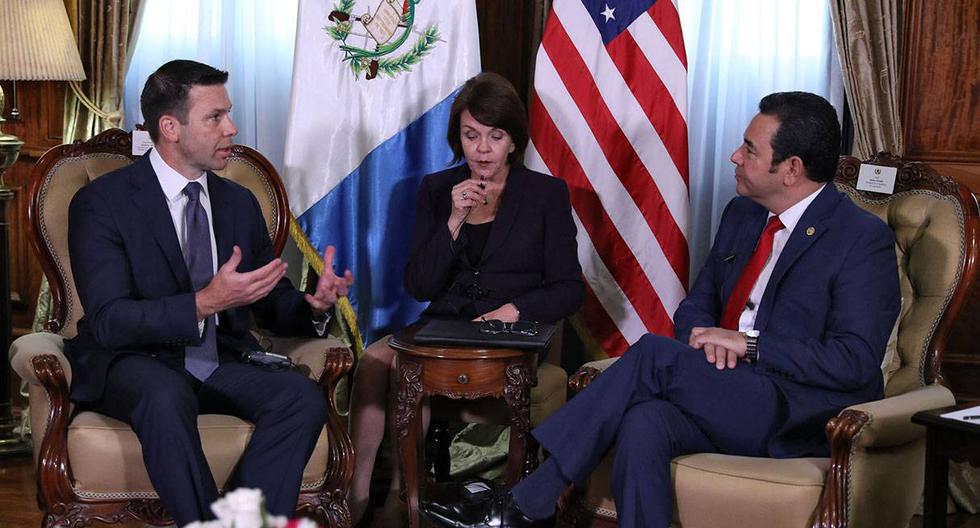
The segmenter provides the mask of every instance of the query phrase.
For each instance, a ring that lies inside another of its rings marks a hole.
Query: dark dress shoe
[[[441,526],[449,528],[542,528],[554,526],[554,518],[550,517],[546,519],[532,519],[524,515],[517,506],[509,492],[499,492],[494,494],[486,500],[477,502],[466,500],[445,504],[435,501],[425,501],[422,505],[423,512],[434,522]]]

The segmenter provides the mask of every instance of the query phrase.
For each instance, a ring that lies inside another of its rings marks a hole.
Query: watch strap
[[[758,335],[749,335],[744,332],[742,334],[746,341],[746,359],[751,362],[756,362],[758,358]]]

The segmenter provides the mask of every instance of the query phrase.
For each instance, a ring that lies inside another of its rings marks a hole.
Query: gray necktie
[[[199,182],[191,182],[182,191],[188,198],[185,210],[186,245],[184,249],[184,257],[191,279],[193,290],[197,292],[205,287],[213,277],[213,265],[209,224],[206,212],[200,201],[200,193],[204,190]],[[205,381],[218,366],[219,362],[218,358],[214,317],[208,317],[205,321],[202,345],[185,347],[185,369],[201,381]]]

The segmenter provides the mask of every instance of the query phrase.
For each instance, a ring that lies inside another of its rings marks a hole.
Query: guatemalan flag
[[[580,318],[572,321],[596,354],[618,355],[647,332],[673,335],[672,315],[685,295],[689,264],[687,230],[689,216],[686,54],[675,0],[554,0],[537,56],[530,115],[531,143],[526,155],[528,167],[563,178],[568,183],[578,235],[579,258],[588,287]]]
[[[407,296],[401,283],[413,228],[416,191],[423,175],[447,168],[453,156],[445,137],[452,100],[463,83],[481,70],[477,19],[474,0],[304,0],[300,3],[291,100],[285,154],[285,184],[295,221],[293,235],[315,267],[326,244],[337,246],[336,270],[351,269],[356,281],[350,296],[362,334],[368,343],[415,320],[425,306]]]

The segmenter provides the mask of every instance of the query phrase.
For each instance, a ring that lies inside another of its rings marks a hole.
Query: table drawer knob
[[[469,378],[467,374],[461,374],[457,377],[457,381],[461,384],[466,384],[469,382]]]

